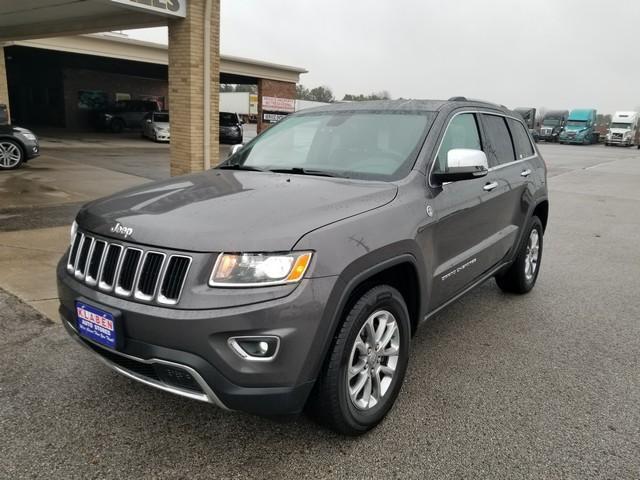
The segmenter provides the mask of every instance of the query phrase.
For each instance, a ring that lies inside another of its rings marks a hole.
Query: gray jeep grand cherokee
[[[524,294],[533,287],[539,274],[544,232],[548,216],[546,167],[520,118],[502,106],[457,97],[450,101],[393,101],[338,104],[293,114],[251,141],[214,170],[141,186],[83,206],[71,231],[71,245],[57,269],[62,321],[69,334],[119,373],[151,386],[230,409],[265,415],[298,413],[305,407],[328,426],[348,434],[361,434],[376,425],[387,414],[400,390],[410,354],[410,340],[419,325],[476,285],[494,276],[503,291]]]

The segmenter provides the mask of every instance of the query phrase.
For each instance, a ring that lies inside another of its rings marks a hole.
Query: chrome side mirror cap
[[[235,146],[234,144],[230,150],[228,157],[232,156],[233,155],[243,148],[244,145],[242,144],[236,144]]]
[[[465,180],[486,176],[488,172],[488,162],[486,154],[483,151],[474,149],[450,149],[447,155],[447,167],[445,172],[435,172],[434,176],[437,181],[441,183]]]

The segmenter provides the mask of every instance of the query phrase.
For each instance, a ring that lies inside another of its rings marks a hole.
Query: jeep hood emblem
[[[123,235],[125,239],[129,237],[133,234],[133,229],[129,227],[127,227],[118,222],[112,228],[111,226],[110,232],[117,234]]]

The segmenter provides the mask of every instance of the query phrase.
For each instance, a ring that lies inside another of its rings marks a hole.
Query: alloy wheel
[[[17,166],[21,162],[22,153],[17,145],[11,142],[0,142],[0,167],[5,168],[12,168]]]
[[[536,273],[539,257],[539,234],[536,228],[532,229],[528,240],[526,249],[524,266],[525,270],[525,277],[527,281],[531,281]]]
[[[388,391],[394,377],[398,363],[400,347],[400,332],[395,316],[386,310],[377,310],[368,317],[356,337],[350,356],[347,374],[347,390],[352,403],[358,410],[368,410],[378,405]]]

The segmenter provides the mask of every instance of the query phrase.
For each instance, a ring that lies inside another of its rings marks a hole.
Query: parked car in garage
[[[170,128],[169,111],[160,111],[158,112],[153,112],[146,115],[142,124],[142,136],[153,140],[157,142],[170,142]]]
[[[39,142],[37,136],[31,131],[25,128],[9,124],[5,105],[0,105],[0,170],[6,170],[18,168],[25,162],[39,155],[40,151]]]
[[[105,110],[98,112],[97,124],[98,128],[110,130],[115,133],[119,133],[128,128],[133,129],[141,128],[143,120],[148,113],[160,111],[158,103],[154,101],[138,100],[121,100]]]
[[[241,144],[243,141],[243,132],[242,121],[237,113],[225,112],[220,112],[219,117],[219,142],[223,144]]]
[[[57,267],[61,322],[69,335],[115,371],[150,386],[229,409],[265,415],[295,414],[306,408],[323,423],[340,432],[356,436],[372,428],[384,418],[399,394],[410,356],[410,339],[418,327],[471,289],[494,277],[503,291],[524,295],[535,286],[541,264],[543,241],[548,216],[547,171],[521,117],[499,105],[456,97],[456,101],[388,101],[333,104],[292,114],[238,150],[216,169],[140,186],[83,206],[71,228],[70,245]]]

